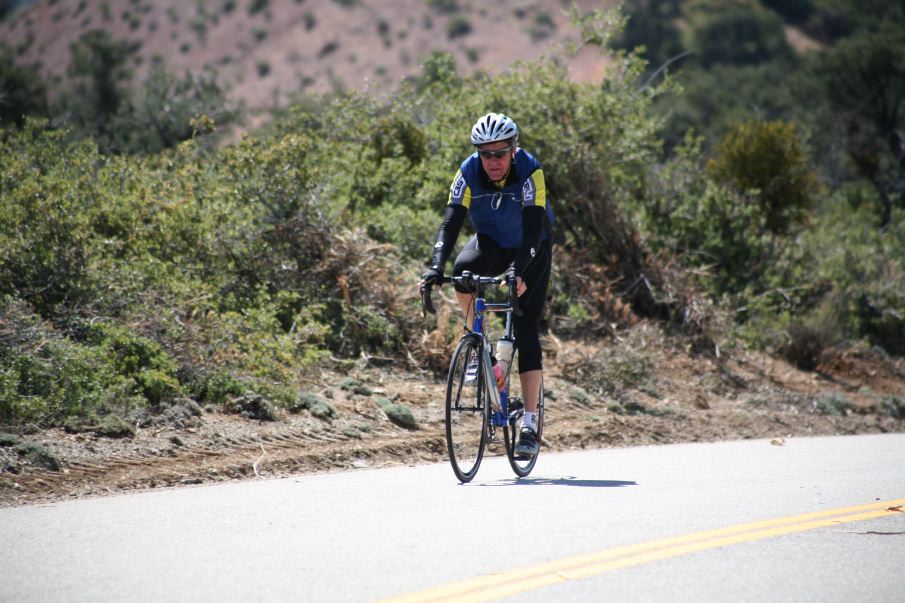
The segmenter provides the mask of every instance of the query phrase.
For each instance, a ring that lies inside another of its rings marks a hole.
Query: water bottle
[[[496,356],[498,363],[501,367],[504,376],[508,373],[513,356],[514,348],[513,340],[501,336],[496,343]]]
[[[498,390],[502,391],[504,384],[505,374],[499,362],[495,358],[491,357],[492,363],[492,368],[494,376],[496,380],[497,388]]]

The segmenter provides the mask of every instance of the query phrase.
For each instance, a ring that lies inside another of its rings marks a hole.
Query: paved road
[[[446,464],[234,483],[0,510],[0,601],[375,601],[448,585],[441,593],[482,601],[509,594],[516,601],[905,601],[905,513],[886,511],[905,500],[905,433],[873,436],[789,439],[780,447],[765,440],[545,454],[529,479],[515,480],[503,458],[489,458],[472,484],[459,486]]]

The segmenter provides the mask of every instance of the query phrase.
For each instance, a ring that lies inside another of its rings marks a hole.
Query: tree
[[[129,95],[128,87],[132,74],[127,65],[130,49],[127,40],[114,40],[107,31],[93,30],[82,35],[71,47],[72,58],[68,70],[74,81],[72,95],[64,101],[70,112],[69,116],[76,127],[84,133],[94,134],[103,148],[110,148],[115,138],[113,119]]]
[[[739,193],[757,191],[757,199],[765,216],[765,225],[768,230],[780,234],[787,233],[792,224],[801,220],[812,204],[817,191],[817,180],[809,165],[809,158],[800,141],[794,125],[783,121],[749,122],[742,124],[726,135],[717,148],[717,156],[708,163],[709,171],[719,180],[731,186]]]
[[[630,16],[625,27],[614,47],[629,50],[641,46],[645,47],[644,57],[650,62],[650,67],[655,69],[681,53],[683,49],[679,30],[675,22],[681,13],[681,8],[677,0],[631,0],[624,5],[624,11]]]
[[[139,88],[120,104],[116,115],[112,119],[112,136],[118,149],[130,152],[154,153],[166,148],[171,148],[192,137],[194,133],[193,120],[205,115],[216,119],[218,126],[229,122],[233,117],[233,113],[227,109],[225,95],[218,83],[215,73],[207,70],[200,74],[187,74],[180,79],[167,71],[164,62],[155,62],[151,67],[147,78]]]
[[[812,74],[816,82],[802,88],[801,93],[810,97],[816,93],[827,105],[828,111],[821,117],[820,130],[831,134],[835,141],[841,140],[846,154],[857,174],[873,183],[881,197],[881,225],[889,222],[893,207],[905,207],[905,63],[902,59],[902,50],[905,46],[905,25],[900,21],[886,20],[873,31],[867,29],[846,39],[812,59]]]
[[[790,57],[792,52],[785,39],[782,19],[771,11],[744,3],[716,4],[712,2],[701,2],[690,10],[690,46],[699,62],[705,66],[728,63],[739,65],[756,64],[772,59]]]
[[[36,71],[17,65],[14,60],[11,51],[0,52],[0,126],[11,124],[21,128],[27,115],[46,116],[47,112],[47,103],[46,88],[42,79]]]

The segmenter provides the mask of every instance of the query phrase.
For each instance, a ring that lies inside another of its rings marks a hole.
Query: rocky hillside
[[[200,0],[40,0],[14,10],[0,26],[0,40],[14,51],[23,65],[37,65],[49,78],[64,78],[70,60],[71,44],[87,31],[99,28],[131,43],[134,73],[141,80],[153,57],[161,57],[172,71],[197,71],[214,68],[234,99],[242,101],[251,109],[283,105],[294,93],[330,92],[339,89],[366,89],[376,93],[392,91],[403,78],[419,73],[422,59],[434,50],[452,53],[462,74],[482,70],[496,74],[517,60],[532,60],[579,38],[566,12],[570,3],[559,0],[502,0],[490,3],[473,0]],[[584,81],[600,77],[606,61],[589,48],[571,60],[574,79]],[[576,3],[584,10],[605,4],[589,0]]]

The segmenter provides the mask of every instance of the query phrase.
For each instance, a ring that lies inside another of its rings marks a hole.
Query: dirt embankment
[[[312,384],[331,411],[276,412],[276,421],[263,421],[210,409],[171,409],[136,429],[133,437],[108,438],[92,432],[68,433],[61,429],[3,428],[9,437],[0,449],[0,507],[239,479],[269,478],[291,474],[443,461],[446,456],[443,427],[444,380],[426,372],[390,371],[363,360],[347,374],[324,371]],[[620,341],[598,346],[547,338],[547,408],[544,451],[759,437],[778,446],[788,437],[905,431],[905,361],[891,359],[865,349],[837,350],[825,355],[816,372],[804,372],[768,355],[733,351],[716,358],[693,355],[650,325],[640,325]],[[413,429],[396,425],[385,410],[391,402],[410,408],[418,426]],[[35,450],[47,450],[60,465],[53,471]],[[490,448],[489,454],[502,454],[502,444]]]

